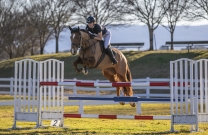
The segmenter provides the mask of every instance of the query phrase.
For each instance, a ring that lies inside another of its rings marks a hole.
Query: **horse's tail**
[[[132,76],[129,68],[128,66],[126,76],[129,82],[132,82]]]

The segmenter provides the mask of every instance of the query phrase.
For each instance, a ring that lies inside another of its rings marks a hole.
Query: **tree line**
[[[54,38],[56,42],[55,49],[57,54],[59,51],[59,46],[58,42],[62,31],[66,30],[67,26],[73,26],[79,24],[86,24],[86,18],[90,15],[95,17],[97,23],[105,26],[118,27],[122,25],[134,23],[143,23],[148,26],[149,36],[149,50],[154,50],[153,41],[154,30],[160,25],[166,28],[170,33],[171,41],[174,41],[174,31],[176,26],[179,21],[184,20],[190,21],[190,22],[202,19],[208,20],[208,0],[23,0],[19,1],[11,0],[0,0],[0,58],[2,54],[9,56],[10,59],[13,58],[37,54],[43,54],[46,43],[52,38]],[[171,49],[173,49],[173,45],[171,45]]]

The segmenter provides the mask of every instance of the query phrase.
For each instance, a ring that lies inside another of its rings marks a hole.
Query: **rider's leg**
[[[117,60],[116,60],[114,55],[110,46],[111,33],[108,29],[106,33],[103,37],[104,39],[104,46],[107,52],[107,53],[109,56],[111,60],[113,65],[118,63]]]
[[[111,60],[113,65],[118,63],[118,61],[116,60],[112,50],[110,46],[108,46],[106,50],[108,55],[109,55],[109,56]]]

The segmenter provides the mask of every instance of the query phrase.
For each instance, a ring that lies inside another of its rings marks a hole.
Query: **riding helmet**
[[[88,17],[86,22],[88,23],[95,22],[95,21],[94,17],[90,16]]]

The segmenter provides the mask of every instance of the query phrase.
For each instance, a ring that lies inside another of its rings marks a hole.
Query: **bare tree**
[[[22,6],[22,4],[14,1],[13,0],[9,0],[7,1],[1,0],[0,3],[0,23],[0,47],[6,52],[7,52],[10,58],[13,58],[13,53],[15,49],[15,44],[16,34],[18,30],[18,29],[21,25],[21,18],[24,16],[21,16],[21,12],[20,10]]]
[[[191,20],[205,19],[208,20],[208,0],[191,0],[191,6],[187,12],[188,14],[188,18]]]
[[[29,4],[25,6],[25,10],[27,13],[31,23],[30,25],[34,27],[37,30],[39,38],[40,54],[43,54],[46,43],[49,39],[53,33],[53,31],[54,30],[50,29],[50,5],[44,0],[35,1],[31,0]]]
[[[123,3],[122,2],[121,0],[74,0],[75,4],[77,8],[76,15],[75,19],[77,20],[77,24],[86,24],[86,18],[91,15],[92,16],[93,16],[98,24],[103,25],[117,24],[121,24],[124,19],[123,13],[119,12],[122,8]]]
[[[14,51],[15,57],[22,57],[26,55],[32,55],[34,54],[34,50],[35,48],[39,48],[38,45],[38,36],[36,31],[37,30],[32,27],[27,25],[28,23],[28,22],[25,18],[23,23],[22,21],[23,26],[22,26],[18,28],[18,32],[16,34],[15,43],[14,41],[15,48],[14,46],[15,52]]]
[[[56,43],[56,53],[60,52],[59,51],[59,45],[58,43],[60,34],[63,30],[69,21],[70,21],[71,17],[75,11],[75,7],[73,2],[68,0],[56,0],[50,1],[52,0],[47,0],[48,6],[49,4],[50,18],[50,26],[53,30],[53,36],[55,37]]]
[[[166,12],[166,9],[164,8],[165,4],[164,0],[124,0],[123,2],[125,6],[124,5],[122,13],[123,12],[129,16],[131,16],[127,19],[130,20],[130,18],[135,21],[139,21],[146,24],[148,26],[149,36],[150,47],[149,50],[154,50],[153,44],[153,40],[154,30],[158,27],[162,20]]]
[[[166,11],[164,19],[167,20],[164,22],[167,22],[167,25],[162,24],[163,28],[164,27],[170,32],[171,36],[171,50],[173,50],[173,43],[174,33],[176,26],[177,23],[181,17],[182,13],[188,8],[189,2],[188,0],[164,0],[165,4],[166,3],[164,8],[167,9],[167,13]]]
[[[9,31],[7,27],[8,27],[9,16],[10,18],[9,14],[11,14],[11,10],[14,4],[14,2],[9,3],[7,4],[5,0],[0,0],[0,44],[1,52],[5,51],[6,53],[7,51],[6,49],[9,44],[8,41],[9,41],[8,38],[9,34],[8,30]]]
[[[28,44],[30,47],[30,53],[31,55],[38,54],[39,54],[39,44],[38,37],[39,39],[38,33],[36,28],[35,30],[35,28],[30,26],[29,24],[27,27],[27,32],[25,33],[28,33],[27,37],[29,41],[28,40],[29,43]]]

